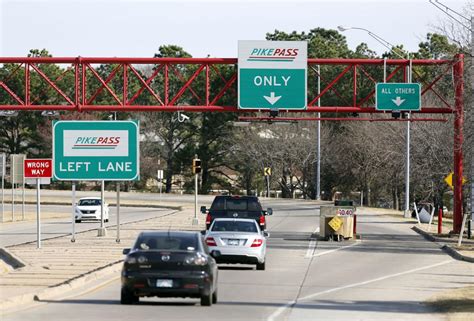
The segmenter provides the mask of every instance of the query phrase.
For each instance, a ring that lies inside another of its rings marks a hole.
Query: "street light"
[[[10,117],[14,117],[18,116],[18,111],[16,110],[0,110],[0,116]]]
[[[410,121],[407,121],[406,138],[407,136],[406,153],[406,158],[405,189],[405,208],[404,217],[410,217],[409,206],[410,184]],[[407,57],[402,56],[401,54],[396,52],[395,49],[401,52],[401,50],[397,48],[392,44],[386,40],[374,33],[367,29],[358,27],[351,27],[337,26],[338,30],[342,32],[349,30],[361,30],[367,32],[371,37],[394,53],[394,54],[403,59],[410,59],[410,53],[405,53]],[[408,73],[408,81],[411,82],[412,78],[411,71],[409,68]],[[408,113],[407,117],[410,118],[410,114]]]

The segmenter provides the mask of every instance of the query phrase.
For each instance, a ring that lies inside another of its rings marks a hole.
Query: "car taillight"
[[[259,247],[263,244],[263,240],[261,239],[255,239],[251,245],[251,247]]]
[[[262,215],[262,217],[261,215],[259,221],[260,225],[265,225],[265,216]]]
[[[202,255],[198,253],[198,254],[186,257],[184,263],[187,265],[197,265],[201,266],[206,265],[208,261],[207,258]]]
[[[209,212],[206,217],[206,225],[210,225],[211,224],[211,220],[212,218]]]
[[[207,237],[206,240],[206,244],[209,246],[217,246],[216,242],[213,237]]]

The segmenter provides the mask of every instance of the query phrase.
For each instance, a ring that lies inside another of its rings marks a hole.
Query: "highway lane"
[[[194,299],[143,299],[139,305],[123,306],[119,304],[120,283],[117,279],[103,287],[79,296],[50,301],[28,310],[5,316],[4,321],[36,320],[40,321],[67,320],[156,320],[157,316],[163,320],[316,320],[320,319],[339,320],[353,319],[358,320],[444,320],[443,316],[421,302],[443,290],[464,286],[473,282],[473,265],[453,260],[433,244],[426,241],[409,229],[409,225],[389,217],[375,216],[360,217],[359,226],[363,241],[330,242],[316,241],[310,237],[318,228],[318,212],[313,204],[290,202],[265,202],[274,208],[276,214],[267,222],[271,233],[268,245],[267,271],[256,271],[253,267],[239,266],[221,266],[219,273],[219,303],[211,307],[202,307]]]
[[[41,234],[43,239],[65,235],[72,233],[71,206],[42,205],[42,212],[49,212],[63,214],[59,217],[41,220]],[[34,221],[18,221],[11,223],[4,223],[0,224],[0,247],[4,247],[27,242],[36,241],[37,237],[36,226],[36,220]],[[120,224],[135,221],[165,215],[175,211],[170,209],[139,207],[127,207],[121,206],[120,211]],[[79,232],[100,227],[100,222],[96,221],[85,221],[80,223],[75,223],[75,231]],[[104,225],[110,229],[116,225],[116,207],[110,207],[109,222]],[[34,206],[28,206],[27,210],[32,211]]]

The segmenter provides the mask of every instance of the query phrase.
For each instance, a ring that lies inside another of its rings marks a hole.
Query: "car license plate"
[[[228,241],[228,245],[237,246],[239,245],[239,240],[237,239],[229,239]]]
[[[157,287],[168,288],[174,287],[173,286],[173,280],[167,279],[157,279],[156,284]]]

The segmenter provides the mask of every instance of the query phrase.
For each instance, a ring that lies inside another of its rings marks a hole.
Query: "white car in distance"
[[[78,202],[75,206],[75,222],[78,223],[85,220],[101,220],[101,198],[97,197],[87,197],[83,198],[80,198]],[[104,222],[109,222],[109,207],[106,202],[104,205]]]

